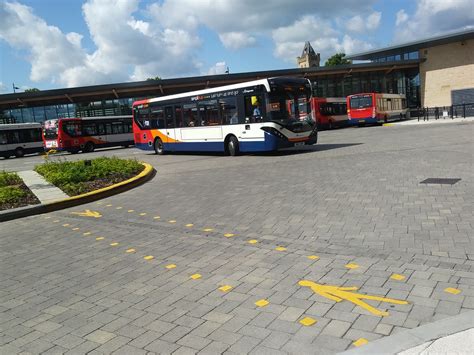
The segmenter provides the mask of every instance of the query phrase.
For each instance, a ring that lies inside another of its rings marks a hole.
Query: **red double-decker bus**
[[[385,123],[392,120],[400,120],[407,117],[407,108],[405,95],[397,94],[375,93],[363,93],[359,94],[351,95],[347,97],[347,112],[349,120],[349,124],[356,125],[370,123]]]
[[[134,144],[132,125],[132,116],[106,116],[102,117],[72,118],[63,118],[52,120],[44,121],[43,135],[44,145],[46,150],[54,150],[67,151],[72,153],[85,152],[92,152],[96,148],[118,146],[122,146],[127,147]]]
[[[312,104],[312,110],[314,113],[318,127],[318,128],[323,129],[330,129],[344,126],[348,124],[346,97],[334,97],[330,98],[314,97],[311,102]]]

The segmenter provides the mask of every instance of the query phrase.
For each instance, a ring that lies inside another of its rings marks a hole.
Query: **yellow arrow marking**
[[[71,214],[79,215],[80,216],[88,217],[99,218],[103,216],[98,212],[96,211],[92,211],[88,209],[87,209],[83,212],[71,212]]]
[[[308,287],[315,293],[334,301],[339,302],[346,300],[353,303],[378,316],[388,316],[390,313],[381,311],[371,306],[361,299],[373,300],[377,301],[403,305],[409,303],[405,301],[376,296],[372,296],[348,291],[356,291],[358,287],[340,287],[328,285],[323,285],[307,280],[302,280],[297,283],[304,287]]]

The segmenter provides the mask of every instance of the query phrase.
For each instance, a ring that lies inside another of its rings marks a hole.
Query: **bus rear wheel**
[[[154,142],[154,149],[156,154],[159,155],[164,155],[164,153],[165,153],[163,144],[160,138],[157,138]]]
[[[17,148],[15,151],[15,156],[18,158],[25,156],[23,155],[25,154],[23,149],[21,148]]]
[[[89,153],[89,152],[93,152],[95,149],[94,143],[90,142],[87,142],[85,146],[84,147],[83,151]]]
[[[240,151],[239,150],[239,143],[236,137],[234,136],[232,136],[228,139],[227,144],[227,151],[230,156],[235,156],[239,155]]]

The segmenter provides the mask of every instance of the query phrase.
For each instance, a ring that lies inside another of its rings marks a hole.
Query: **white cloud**
[[[404,23],[408,20],[408,15],[403,8],[396,13],[396,26],[398,26]]]
[[[0,81],[0,94],[6,94],[8,89],[7,90],[7,86]]]
[[[349,19],[346,26],[347,30],[351,32],[360,33],[364,33],[368,31],[372,31],[378,28],[380,24],[381,16],[381,12],[372,12],[367,18],[363,18],[361,15],[357,15]]]
[[[221,61],[223,62],[218,62],[208,70],[207,74],[210,75],[216,75],[225,74],[227,70],[227,66],[225,61]]]
[[[397,14],[394,42],[406,42],[409,40],[426,38],[443,33],[463,30],[470,28],[474,28],[474,9],[472,0],[418,0],[416,11],[412,16],[407,15],[402,9]]]
[[[255,37],[254,37],[243,32],[226,32],[228,33],[223,33],[219,35],[219,37],[223,45],[227,48],[234,50],[255,45],[256,41]]]

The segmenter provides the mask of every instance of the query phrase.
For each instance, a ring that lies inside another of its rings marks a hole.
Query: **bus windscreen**
[[[372,107],[373,103],[372,100],[372,96],[368,95],[363,95],[365,96],[352,96],[350,99],[350,108],[353,109],[360,109],[365,108]]]

